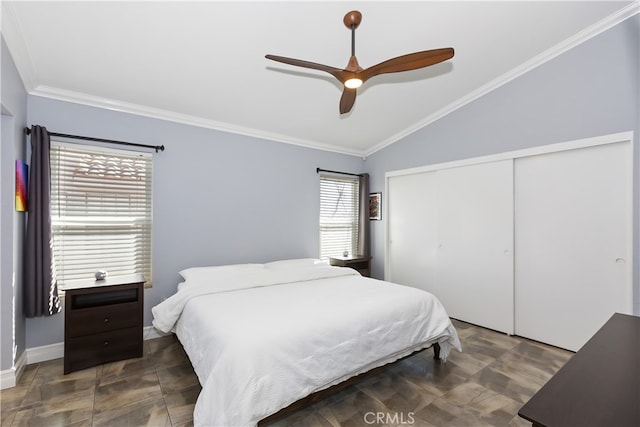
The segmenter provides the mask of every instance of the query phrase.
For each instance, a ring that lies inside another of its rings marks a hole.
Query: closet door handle
[[[624,258],[616,258],[615,262],[618,264],[625,264],[625,262],[626,262]]]

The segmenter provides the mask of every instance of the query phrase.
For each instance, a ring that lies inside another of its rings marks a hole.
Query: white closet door
[[[513,160],[505,160],[441,170],[437,171],[437,231],[438,245],[436,294],[451,317],[507,333],[513,333]]]
[[[631,313],[631,276],[630,241],[632,237],[631,220],[631,170],[630,143],[624,142],[546,154],[517,159],[515,165],[515,320],[516,334],[575,351],[579,349],[615,312]]]
[[[436,236],[436,208],[435,171],[415,174],[390,177],[388,183],[387,217],[388,221],[388,262],[386,270],[386,279],[393,282],[419,288],[434,293],[435,288]]]

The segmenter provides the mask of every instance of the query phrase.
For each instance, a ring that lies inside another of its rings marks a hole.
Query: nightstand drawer
[[[74,310],[67,313],[68,333],[69,337],[76,337],[109,331],[136,326],[140,324],[138,302],[129,302],[131,303],[109,305],[84,309]]]
[[[140,357],[143,355],[142,332],[139,327],[134,327],[68,339],[66,343],[68,352],[65,358],[65,363],[71,371],[82,369],[99,364],[129,358]]]

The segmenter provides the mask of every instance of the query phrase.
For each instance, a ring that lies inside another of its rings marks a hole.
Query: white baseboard
[[[16,363],[14,367],[6,370],[0,371],[0,390],[15,387],[26,365],[26,352],[23,353]]]
[[[14,367],[6,370],[0,371],[0,389],[10,388],[15,386],[26,365],[62,358],[64,355],[64,342],[30,348],[26,349],[16,363]],[[156,329],[152,326],[148,326],[143,328],[143,340],[153,339],[168,335]]]
[[[15,364],[15,380],[16,384],[24,371],[27,364],[27,357],[25,352],[23,352],[21,356],[20,356]]]
[[[32,364],[42,362],[59,358],[62,358],[64,354],[64,342],[30,348],[25,349],[27,364]]]
[[[152,326],[146,326],[143,330],[143,338],[144,340],[148,340],[158,338],[169,335],[171,335],[171,333],[165,333],[159,330]]]
[[[16,371],[14,367],[9,369],[0,371],[0,390],[15,387],[16,383]]]

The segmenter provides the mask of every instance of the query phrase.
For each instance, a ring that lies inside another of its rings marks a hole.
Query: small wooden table
[[[352,268],[358,271],[362,276],[369,277],[370,275],[370,257],[366,256],[346,256],[348,257],[341,256],[336,257],[330,257],[330,265],[334,266],[347,267]]]
[[[532,422],[534,427],[542,426],[549,427],[595,426],[640,427],[640,317],[616,313],[606,323],[517,413],[523,418]]]

